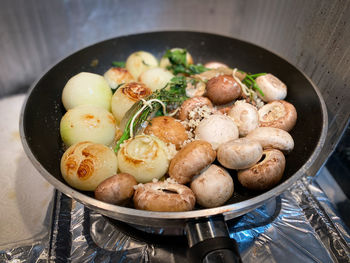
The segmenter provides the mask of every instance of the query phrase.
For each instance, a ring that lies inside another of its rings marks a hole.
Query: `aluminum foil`
[[[231,238],[237,240],[243,262],[350,262],[350,240],[349,231],[338,216],[329,200],[320,189],[315,181],[310,178],[302,178],[293,187],[280,196],[257,209],[241,217],[227,222]],[[81,204],[58,192],[50,244],[45,249],[44,244],[36,244],[31,247],[18,248],[0,256],[0,262],[25,262],[30,258],[29,262],[43,262],[47,261],[64,262],[186,262],[187,241],[185,236],[165,236],[147,233],[120,222],[110,220],[101,215],[89,210]]]

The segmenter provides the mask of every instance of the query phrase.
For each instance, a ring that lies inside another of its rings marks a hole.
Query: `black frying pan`
[[[264,49],[249,43],[227,37],[205,33],[189,32],[154,32],[120,37],[104,41],[83,49],[69,56],[57,64],[48,71],[34,84],[22,109],[21,122],[21,136],[25,151],[40,173],[59,190],[71,197],[76,199],[91,208],[107,216],[130,223],[144,226],[171,227],[186,227],[195,219],[211,218],[217,215],[224,215],[225,219],[235,217],[251,210],[269,199],[278,195],[304,174],[316,158],[323,144],[327,128],[327,115],[324,102],[318,90],[302,72],[282,58]],[[241,186],[237,180],[234,172],[232,172],[235,185],[235,193],[225,206],[211,209],[198,209],[194,211],[179,213],[150,212],[116,206],[103,203],[92,198],[92,193],[78,191],[68,186],[63,179],[60,172],[60,159],[64,151],[59,131],[60,120],[65,111],[61,101],[62,90],[68,80],[77,73],[84,71],[102,74],[111,67],[111,61],[124,61],[133,51],[144,50],[150,52],[160,59],[166,50],[175,47],[186,48],[192,55],[196,63],[204,63],[210,61],[219,61],[242,70],[254,73],[265,72],[272,73],[285,82],[288,88],[288,94],[286,100],[290,102],[296,107],[298,114],[297,124],[291,132],[295,145],[293,152],[286,157],[286,168],[280,184],[266,193],[249,191]],[[98,59],[97,67],[92,61]]]

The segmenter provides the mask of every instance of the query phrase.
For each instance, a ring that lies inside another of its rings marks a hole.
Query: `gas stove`
[[[155,229],[129,225],[127,222],[116,221],[90,210],[85,206],[50,187],[33,168],[21,148],[19,138],[12,141],[19,157],[2,161],[7,165],[9,174],[5,185],[10,189],[5,189],[0,210],[3,219],[10,216],[15,217],[12,221],[6,220],[1,221],[2,225],[0,241],[0,262],[168,262],[188,262],[188,248],[187,239],[181,230]],[[320,186],[331,179],[328,169],[324,168],[314,177],[303,177],[281,195],[249,213],[226,222],[231,238],[236,240],[243,262],[350,262],[350,232],[338,214],[332,203]],[[13,124],[7,123],[7,130],[2,129],[2,137],[13,136],[18,126],[15,122],[19,111],[19,106],[14,110],[8,112]],[[20,105],[25,96],[21,95],[3,101],[0,105],[6,108],[11,105]],[[39,185],[43,191],[39,195],[34,192]],[[20,188],[21,196],[11,195],[11,191],[18,194]],[[11,162],[20,162],[20,165],[11,165]],[[25,198],[34,194],[35,198]]]

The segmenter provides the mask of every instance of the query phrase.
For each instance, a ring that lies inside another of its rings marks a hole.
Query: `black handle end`
[[[188,257],[191,262],[195,263],[199,262],[208,263],[214,262],[217,263],[221,262],[240,263],[242,262],[239,253],[237,244],[235,240],[228,237],[218,237],[214,238],[210,238],[196,244],[188,250]]]

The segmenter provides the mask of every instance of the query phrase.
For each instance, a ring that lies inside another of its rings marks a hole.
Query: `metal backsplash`
[[[329,114],[329,130],[327,140],[323,151],[311,174],[317,170],[333,150],[349,120],[350,110],[350,94],[349,90],[350,68],[350,1],[309,0],[285,1],[272,0],[266,1],[242,0],[238,1],[224,0],[199,1],[193,0],[153,0],[147,1],[127,0],[111,1],[53,0],[49,1],[41,0],[2,0],[0,11],[0,97],[26,91],[34,80],[48,67],[58,60],[83,47],[108,38],[141,32],[165,30],[189,30],[210,32],[234,37],[249,41],[273,51],[296,65],[308,75],[321,90],[327,105]]]

